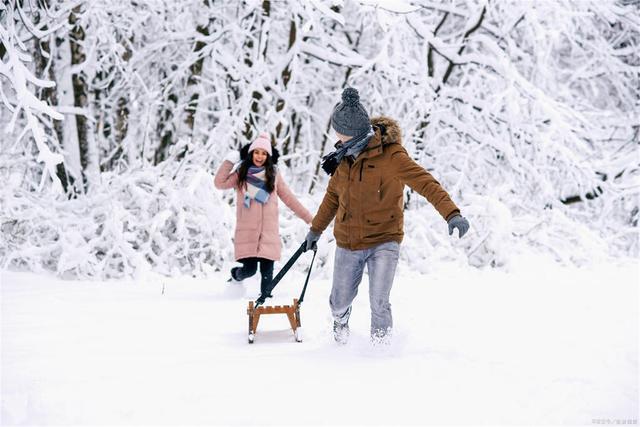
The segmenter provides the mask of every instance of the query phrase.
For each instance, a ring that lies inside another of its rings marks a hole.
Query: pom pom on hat
[[[355,136],[367,131],[371,127],[369,116],[366,110],[360,102],[359,94],[356,88],[348,87],[343,90],[341,97],[343,101],[336,105],[332,113],[331,120],[332,127],[341,134],[349,136]]]
[[[355,107],[358,103],[360,98],[359,99],[359,94],[357,90],[354,88],[349,87],[345,89],[344,90],[341,96],[343,104],[343,105],[351,107]]]

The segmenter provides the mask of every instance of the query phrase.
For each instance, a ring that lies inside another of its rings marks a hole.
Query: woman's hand
[[[225,156],[224,161],[228,161],[235,165],[237,163],[240,161],[240,155],[238,150],[232,150]]]

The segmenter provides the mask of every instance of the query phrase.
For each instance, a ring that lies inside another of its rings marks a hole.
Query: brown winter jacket
[[[426,198],[445,220],[460,212],[446,192],[431,174],[411,159],[401,142],[401,131],[397,122],[387,117],[378,117],[371,120],[375,133],[364,152],[359,155],[355,161],[344,159],[340,164],[331,178],[323,200],[312,222],[311,231],[321,234],[335,217],[334,233],[338,246],[352,250],[365,249],[389,241],[401,242],[403,238],[403,189],[405,184]]]

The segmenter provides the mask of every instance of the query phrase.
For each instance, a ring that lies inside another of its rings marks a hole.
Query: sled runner
[[[302,342],[302,337],[300,331],[301,324],[300,311],[300,307],[303,302],[311,271],[317,250],[314,246],[313,251],[313,256],[302,291],[298,299],[294,298],[292,305],[263,306],[265,300],[265,296],[260,296],[255,302],[251,300],[248,304],[247,313],[249,318],[248,325],[248,342],[253,344],[258,324],[261,315],[272,314],[286,314],[297,342]],[[266,290],[265,295],[270,295],[271,292],[305,250],[306,242],[303,242],[301,246],[287,262],[285,265],[273,279]]]

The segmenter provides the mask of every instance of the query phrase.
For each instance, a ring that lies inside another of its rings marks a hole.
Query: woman
[[[281,241],[279,231],[279,218],[278,197],[296,214],[309,225],[313,218],[312,214],[299,202],[277,170],[278,151],[271,146],[268,134],[262,133],[249,145],[245,145],[240,151],[240,162],[236,170],[233,161],[238,152],[231,153],[222,164],[216,174],[214,182],[217,189],[236,189],[236,226],[234,242],[235,259],[243,266],[231,268],[231,278],[236,281],[241,281],[255,274],[260,263],[261,283],[261,297],[266,298],[271,296],[268,292],[268,286],[272,280],[274,261],[280,260],[281,250]]]

